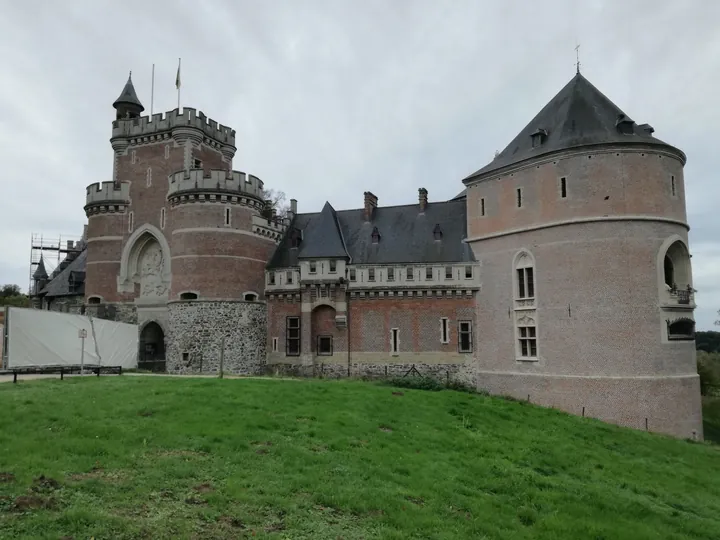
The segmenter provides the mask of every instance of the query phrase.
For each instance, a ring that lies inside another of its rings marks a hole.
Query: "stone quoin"
[[[235,131],[188,107],[146,117],[130,78],[116,102],[110,142],[114,152],[112,180],[87,186],[85,210],[88,222],[83,238],[50,277],[41,261],[34,275],[34,307],[77,312],[138,324],[140,334],[139,367],[175,373],[227,373],[347,377],[431,376],[622,425],[696,439],[703,439],[699,380],[695,360],[694,293],[688,241],[683,152],[654,137],[651,125],[637,124],[578,72],[491,162],[463,180],[464,190],[450,201],[434,201],[426,188],[419,187],[417,203],[386,207],[368,190],[357,209],[337,210],[328,202],[316,213],[300,213],[293,198],[288,211],[278,216],[259,177],[233,169]]]

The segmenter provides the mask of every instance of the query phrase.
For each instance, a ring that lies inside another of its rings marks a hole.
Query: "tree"
[[[22,294],[20,287],[17,285],[13,285],[7,284],[0,287],[0,306],[27,307],[29,306],[29,299],[27,295]]]
[[[21,291],[20,286],[12,284],[5,284],[0,289],[0,297],[4,298],[9,297],[20,296],[22,295]]]
[[[263,199],[269,202],[271,210],[275,209],[275,213],[279,218],[283,218],[287,217],[290,210],[290,206],[286,199],[286,195],[282,190],[263,189],[262,194]]]
[[[720,319],[719,319],[715,321],[714,324],[720,326]],[[720,315],[720,311],[719,309],[717,313],[718,315],[719,317]]]

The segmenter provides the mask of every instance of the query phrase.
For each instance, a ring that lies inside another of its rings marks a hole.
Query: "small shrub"
[[[702,395],[712,395],[720,390],[720,353],[709,353],[702,351],[697,351],[697,371],[699,375]]]
[[[444,389],[445,387],[441,382],[431,377],[421,376],[422,377],[412,376],[405,377],[395,377],[391,378],[386,381],[388,385],[404,388],[437,391]]]

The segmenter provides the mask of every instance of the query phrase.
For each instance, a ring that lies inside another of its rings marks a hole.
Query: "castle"
[[[336,211],[328,201],[318,213],[298,213],[295,199],[288,214],[278,217],[264,196],[264,182],[249,173],[232,170],[236,132],[189,107],[147,117],[130,79],[113,105],[117,112],[110,141],[114,152],[113,180],[88,186],[85,209],[88,221],[84,238],[51,277],[40,264],[35,273],[35,306],[77,312],[139,324],[139,365],[174,373],[227,372],[250,374],[273,372],[325,377],[428,375],[619,424],[696,439],[703,438],[699,384],[695,361],[692,281],[683,171],[686,158],[682,151],[654,137],[651,125],[638,125],[578,72],[494,160],[463,180],[465,189],[452,200],[435,202],[424,187],[413,204],[385,207],[368,191],[358,209]]]

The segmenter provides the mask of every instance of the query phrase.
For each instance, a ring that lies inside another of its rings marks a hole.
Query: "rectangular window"
[[[310,261],[309,264],[309,273],[313,274],[317,272],[317,263],[314,261]]]
[[[445,266],[445,279],[452,279],[453,277],[453,270],[451,266],[447,266],[446,268]]]
[[[675,178],[673,174],[671,177],[671,187],[672,195],[675,196],[676,194],[676,189]]]
[[[425,279],[428,280],[432,280],[433,278],[433,268],[431,267],[426,267],[425,274]]]
[[[449,342],[448,327],[448,318],[444,317],[440,319],[441,325],[441,343],[446,344]]]
[[[519,332],[519,337],[520,353],[521,357],[537,357],[537,347],[536,328],[531,326],[522,326],[518,328]]]
[[[387,281],[394,281],[394,268],[391,267],[387,269]]]
[[[329,272],[332,273],[336,273],[337,269],[337,261],[333,260],[330,260],[329,263]]]
[[[534,279],[533,268],[528,268],[517,269],[518,298],[534,298]]]
[[[518,208],[522,207],[522,190],[521,188],[517,188],[516,192],[517,196],[517,206]]]
[[[273,337],[272,340],[272,351],[276,353],[277,351],[278,353],[278,339],[277,337]]]
[[[275,272],[269,272],[268,275],[269,284],[271,285],[275,285],[276,281]]]
[[[165,221],[166,211],[164,207],[162,209],[161,207],[160,220],[160,228],[163,229],[164,229],[165,225]]]
[[[408,267],[406,270],[406,278],[409,282],[410,281],[414,280],[414,272],[412,267]]]
[[[200,169],[203,167],[202,162],[202,161],[198,159],[194,159],[193,166],[194,169]]]
[[[472,325],[471,321],[459,321],[458,336],[458,351],[461,353],[468,353],[472,352]]]
[[[231,212],[230,208],[225,208],[224,221],[225,226],[229,226],[231,222]]]
[[[317,336],[317,355],[327,356],[331,356],[333,353],[333,349],[332,347],[333,343],[332,336]]]
[[[566,177],[561,177],[560,182],[560,191],[562,199],[567,197],[566,181]]]
[[[465,266],[465,278],[467,279],[471,279],[473,276],[473,270],[472,266]]]
[[[391,329],[391,352],[396,355],[399,351],[399,330],[398,328],[395,328]]]
[[[293,283],[293,272],[291,271],[287,271],[286,274],[286,283],[291,284]]]
[[[352,281],[356,281],[356,270],[354,269],[350,269],[349,272],[349,280]]]
[[[481,216],[485,216],[486,215],[485,204],[485,198],[481,198],[480,201],[480,214]]]
[[[286,356],[298,356],[300,353],[300,317],[287,317],[286,322]]]
[[[375,270],[374,268],[370,268],[369,270],[368,268],[368,281],[373,282],[375,281]]]

